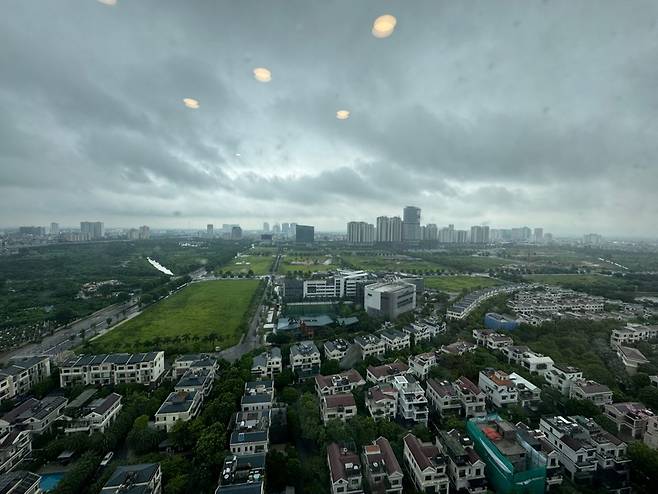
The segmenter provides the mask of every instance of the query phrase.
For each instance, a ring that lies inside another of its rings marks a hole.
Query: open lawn
[[[192,284],[167,298],[147,308],[143,313],[89,343],[93,352],[130,352],[169,348],[177,353],[192,351],[211,351],[217,346],[224,348],[235,345],[246,330],[247,319],[246,315],[254,294],[259,284],[259,280],[220,280]]]
[[[524,276],[527,280],[553,285],[559,285],[574,289],[597,286],[600,287],[614,286],[620,282],[609,276],[593,274],[536,274]]]
[[[499,285],[503,282],[497,279],[485,277],[465,276],[438,276],[434,277],[427,277],[424,279],[425,287],[439,290],[447,292],[451,292],[458,293],[465,289],[471,291],[483,288],[487,288],[493,286]]]
[[[270,254],[266,255],[253,255],[249,254],[243,255],[238,254],[232,261],[219,269],[224,272],[229,271],[234,274],[247,274],[251,270],[256,275],[263,275],[269,273],[271,267],[274,261],[274,257]]]
[[[372,255],[342,255],[341,257],[345,262],[356,269],[361,269],[371,271],[393,271],[413,273],[414,272],[423,272],[434,271],[443,267],[438,264],[409,256],[399,255],[390,256]]]
[[[325,272],[331,270],[335,270],[341,267],[339,259],[336,257],[318,254],[317,256],[295,256],[285,255],[282,260],[279,266],[279,272],[283,273],[299,271],[306,272]]]

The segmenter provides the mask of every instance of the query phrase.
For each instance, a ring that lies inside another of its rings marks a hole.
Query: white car
[[[113,452],[110,452],[106,454],[100,464],[101,467],[103,467],[107,466],[112,459],[114,454]]]

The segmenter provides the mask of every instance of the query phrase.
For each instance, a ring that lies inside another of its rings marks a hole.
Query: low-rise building
[[[423,353],[416,355],[410,355],[408,361],[409,371],[419,379],[424,380],[428,378],[431,368],[437,365],[437,353],[433,351],[431,352]]]
[[[544,378],[551,387],[560,391],[564,395],[569,396],[573,385],[575,382],[583,379],[583,372],[579,368],[567,365],[559,364],[554,364],[551,370],[544,374]]]
[[[121,494],[125,493],[146,494],[162,494],[162,472],[159,464],[138,464],[136,465],[127,465],[118,467],[110,477],[99,494]]]
[[[508,375],[508,379],[513,382],[517,392],[518,404],[524,407],[533,409],[538,405],[541,400],[541,389],[515,372]]]
[[[648,446],[653,449],[658,449],[658,416],[655,415],[647,418],[647,427],[643,437],[643,442]]]
[[[617,486],[611,490],[617,492],[631,492],[623,488],[628,488],[628,466],[629,460],[626,454],[626,444],[618,438],[604,430],[591,419],[579,416],[568,417],[557,416],[553,417],[541,417],[540,422],[540,430],[545,434],[547,439],[558,451],[560,462],[573,480],[590,480],[596,476],[603,479],[606,483]]]
[[[308,340],[293,344],[290,348],[290,365],[293,372],[298,379],[306,379],[319,373],[321,364],[321,357],[320,352],[313,341]]]
[[[486,369],[479,372],[479,379],[478,386],[486,395],[489,401],[496,407],[502,407],[510,404],[514,404],[518,403],[518,393],[514,382],[510,379],[508,374],[500,370]]]
[[[623,328],[612,329],[610,343],[613,348],[622,345],[634,344],[640,342],[658,338],[658,326],[648,326],[639,324],[629,323]]]
[[[633,375],[637,373],[638,367],[649,363],[649,360],[637,349],[632,347],[617,345],[616,350],[618,356],[621,360],[625,367],[626,371],[629,375]]]
[[[642,439],[647,430],[647,423],[655,416],[654,412],[641,403],[637,402],[619,402],[610,404],[604,405],[604,415],[614,422],[617,427],[618,433],[623,437],[631,439]]]
[[[323,423],[325,424],[329,421],[335,419],[343,422],[357,415],[357,408],[354,396],[350,393],[341,393],[343,394],[326,395],[322,396],[320,404]]]
[[[245,412],[254,411],[262,411],[269,410],[272,408],[274,400],[274,382],[270,380],[263,380],[261,381],[252,381],[245,383],[245,388],[243,396],[241,400],[241,411]]]
[[[403,421],[417,423],[427,424],[429,414],[428,403],[424,390],[412,375],[400,375],[393,378],[391,383],[397,391],[397,414]]]
[[[368,335],[357,336],[353,341],[359,350],[363,359],[384,355],[386,351],[386,347],[384,341],[378,336],[370,334]]]
[[[74,385],[97,386],[136,383],[146,385],[151,385],[159,381],[165,370],[164,361],[164,351],[156,352],[129,354],[125,353],[115,354],[85,355],[76,356],[63,363],[60,369],[60,386],[65,387]]]
[[[369,366],[367,369],[367,381],[375,384],[387,382],[391,382],[396,376],[400,376],[408,373],[409,369],[408,365],[402,362],[396,360],[394,363],[377,366]]]
[[[410,338],[409,334],[404,333],[400,331],[393,329],[385,329],[381,331],[380,330],[379,335],[384,343],[386,351],[391,351],[395,352],[410,348]]]
[[[331,341],[326,341],[323,347],[325,359],[330,360],[335,360],[340,361],[346,356],[349,349],[350,345],[346,340],[342,339],[338,339]]]
[[[0,370],[0,402],[28,393],[31,388],[47,379],[51,374],[50,358],[43,356],[38,356],[34,357],[18,357],[10,360],[10,365]]]
[[[508,358],[508,362],[513,362],[522,367],[532,374],[538,374],[543,376],[552,370],[554,363],[550,357],[531,351],[528,347],[518,346],[508,346],[501,348],[502,353]]]
[[[332,443],[327,446],[327,461],[329,469],[332,494],[363,494],[363,480],[361,470],[361,466],[358,454],[351,451],[348,448],[342,447],[335,443]]]
[[[116,393],[112,393],[103,398],[93,399],[93,393],[87,393],[69,404],[66,408],[64,418],[65,424],[64,433],[69,434],[78,433],[82,432],[90,434],[95,432],[104,433],[107,429],[115,420],[122,408],[122,396]]]
[[[402,494],[402,488],[403,472],[388,440],[384,437],[379,437],[370,445],[363,446],[363,469],[369,489],[370,493],[393,494]]]
[[[30,398],[15,407],[0,418],[0,431],[3,432],[14,429],[23,430],[27,430],[35,434],[41,434],[50,430],[53,424],[62,417],[62,412],[68,401],[65,397],[59,396],[48,396],[41,400]]]
[[[272,379],[277,375],[281,373],[283,369],[282,360],[282,356],[280,348],[276,347],[273,347],[253,358],[253,361],[251,371],[252,375],[258,379]]]
[[[265,411],[247,412],[237,412],[232,419],[232,430],[229,441],[230,451],[233,455],[248,455],[268,452],[270,420],[270,410]]]
[[[189,421],[197,415],[200,409],[202,401],[201,394],[195,391],[188,392],[184,391],[170,393],[158,410],[155,415],[155,426],[169,432],[178,421]]]
[[[363,386],[366,382],[357,370],[351,369],[340,373],[328,376],[318,375],[315,376],[315,386],[318,396],[350,392],[359,387]]]
[[[442,331],[442,328],[436,325],[427,322],[415,323],[415,322],[407,325],[402,328],[403,333],[404,333],[411,337],[413,344],[416,345],[425,341],[429,341]]]
[[[521,432],[519,428],[495,415],[470,419],[467,423],[467,433],[472,440],[474,448],[486,466],[487,478],[489,482],[489,487],[492,491],[502,494],[526,492],[533,493],[544,492],[547,484],[547,465],[549,461],[545,451],[541,448],[535,448]]]
[[[9,494],[42,494],[42,490],[40,488],[41,476],[24,470],[15,470],[10,472],[0,475],[0,493]]]
[[[218,486],[215,492],[217,494],[264,494],[264,489],[266,466],[266,453],[259,453],[251,455],[230,455],[225,458],[220,477]]]
[[[450,344],[441,346],[440,351],[445,354],[455,356],[460,356],[473,351],[477,350],[477,345],[473,343],[462,340],[458,340]]]
[[[478,387],[467,378],[462,376],[453,383],[445,381],[440,382],[434,379],[428,379],[427,384],[426,395],[430,404],[439,414],[442,417],[452,414],[459,414],[465,417],[478,417],[486,414],[486,410],[485,406],[486,396]]]
[[[516,424],[516,426],[520,439],[534,450],[538,452],[546,461],[546,491],[550,491],[551,486],[561,485],[563,481],[563,469],[559,461],[559,452],[549,441],[545,433],[539,429],[531,429],[526,423],[520,422]]]
[[[213,370],[209,369],[198,369],[190,368],[180,379],[173,389],[176,391],[182,391],[187,392],[194,391],[200,394],[201,399],[204,400],[209,395],[214,383],[215,375]]]
[[[395,281],[376,283],[365,286],[364,295],[364,308],[369,315],[377,317],[384,317],[389,320],[394,320],[402,314],[413,311],[416,307],[416,285],[400,280]]]
[[[436,445],[447,460],[447,467],[448,475],[454,487],[457,492],[466,492],[470,494],[487,493],[487,484],[485,474],[485,464],[474,449],[472,440],[455,429],[448,432],[439,430]]]
[[[475,329],[472,333],[477,345],[482,346],[490,350],[500,350],[505,347],[513,345],[513,339],[509,336],[505,334],[499,333],[489,330],[479,330]]]
[[[435,445],[431,443],[424,443],[412,434],[408,434],[403,438],[404,446],[404,464],[415,488],[421,492],[441,494],[448,494],[450,481],[448,475],[447,459]]]
[[[12,470],[25,458],[32,452],[32,445],[30,432],[25,430],[19,430],[15,429],[4,433],[0,437],[0,474],[6,473]]]
[[[612,404],[613,398],[613,393],[608,386],[604,385],[592,380],[581,379],[574,382],[570,389],[569,395],[570,399],[588,400],[601,407],[608,404]]]
[[[393,387],[390,383],[385,383],[370,387],[366,392],[366,399],[365,397],[366,406],[370,414],[375,420],[382,419],[392,420],[397,414],[397,389]]]
[[[180,379],[188,370],[193,369],[199,370],[204,369],[211,370],[215,375],[218,367],[217,359],[206,354],[200,353],[196,353],[192,354],[186,354],[178,356],[175,360],[172,366],[173,378],[176,379]]]

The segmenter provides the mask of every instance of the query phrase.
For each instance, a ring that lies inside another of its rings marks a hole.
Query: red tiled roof
[[[342,406],[346,407],[349,406],[356,406],[356,404],[353,395],[350,393],[341,393],[338,394],[326,396],[322,399],[325,401],[327,408],[334,408]]]
[[[409,370],[409,366],[405,363],[396,361],[392,363],[379,366],[369,366],[368,371],[373,375],[378,378],[404,373]]]

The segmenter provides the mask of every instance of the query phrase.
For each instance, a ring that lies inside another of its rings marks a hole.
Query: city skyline
[[[655,69],[657,3],[640,2],[632,10],[612,1],[597,2],[597,8],[568,1],[520,2],[512,17],[492,4],[481,4],[475,12],[462,2],[383,5],[375,0],[348,4],[292,1],[286,5],[200,2],[192,9],[178,1],[164,7],[158,1],[135,2],[15,2],[0,22],[5,37],[1,59],[6,66],[0,88],[0,225],[77,223],[82,211],[111,225],[151,224],[154,228],[193,228],[218,221],[258,226],[264,211],[326,230],[340,230],[347,220],[393,213],[390,202],[417,204],[431,223],[508,225],[537,224],[564,235],[593,230],[609,235],[656,236],[658,174],[656,168]],[[398,20],[390,37],[372,36],[373,19],[389,10]],[[228,21],[217,30],[217,18]]]

